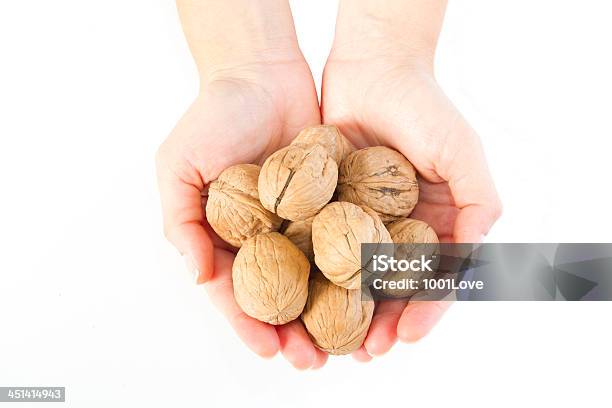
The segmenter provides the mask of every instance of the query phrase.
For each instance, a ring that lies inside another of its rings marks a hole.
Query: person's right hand
[[[315,348],[299,320],[277,327],[263,323],[246,315],[234,300],[231,271],[235,250],[221,240],[206,222],[204,210],[207,185],[229,166],[240,163],[260,163],[271,153],[290,142],[303,127],[321,123],[317,95],[310,71],[300,52],[281,60],[240,66],[216,72],[208,77],[202,85],[200,94],[159,149],[156,160],[163,213],[165,234],[184,257],[189,268],[195,271],[197,283],[205,283],[212,301],[223,313],[239,336],[254,352],[264,357],[271,357],[280,349],[288,360],[297,368],[318,368],[326,362],[327,354]]]

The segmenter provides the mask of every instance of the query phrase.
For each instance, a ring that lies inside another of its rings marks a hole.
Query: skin
[[[433,56],[446,2],[435,0],[340,0],[334,44],[324,72],[321,112],[311,72],[299,49],[288,3],[284,0],[178,0],[177,4],[184,31],[200,75],[200,93],[159,149],[156,160],[165,234],[184,257],[199,284],[204,284],[211,299],[246,345],[261,357],[271,357],[280,352],[297,369],[321,368],[327,360],[327,354],[313,347],[300,320],[276,327],[260,322],[244,314],[235,302],[230,271],[236,251],[220,240],[206,222],[203,206],[206,202],[206,187],[224,169],[236,163],[261,163],[268,155],[289,143],[303,127],[323,123],[336,124],[357,147],[382,144],[395,148],[408,157],[422,175],[420,202],[412,215],[431,224],[443,241],[478,242],[500,214],[501,208],[477,136],[440,90],[433,75]],[[389,350],[398,338],[406,342],[417,341],[430,331],[448,307],[449,302],[414,302],[390,301],[378,304],[365,344],[353,355],[358,361],[366,361]]]

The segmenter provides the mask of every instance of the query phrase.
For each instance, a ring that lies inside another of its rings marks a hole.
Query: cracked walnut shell
[[[310,265],[305,255],[286,237],[276,232],[257,235],[245,241],[236,256],[232,269],[232,277],[235,297],[238,304],[246,314],[261,321],[275,325],[285,324],[299,317],[307,300]]]
[[[313,126],[303,129],[293,141],[291,145],[305,145],[318,144],[324,147],[328,153],[334,160],[339,165],[343,159],[355,149],[354,147],[339,130],[336,126],[330,125],[319,125],[317,126]]]
[[[306,329],[314,344],[322,350],[335,355],[348,354],[358,349],[363,343],[370,325],[374,309],[374,304],[371,300],[362,302],[360,289],[354,290],[348,290],[332,283],[318,272],[310,281],[308,300],[301,317]]]
[[[387,225],[387,228],[392,238],[394,243],[398,244],[405,243],[439,244],[438,236],[431,226],[424,222],[416,219],[406,218],[394,222]]]
[[[337,183],[338,175],[337,164],[322,145],[314,144],[312,145],[291,145],[279,150],[271,155],[264,163],[260,173],[258,183],[259,195],[262,205],[267,209],[283,218],[293,221],[303,220],[313,216],[331,200]]]
[[[240,164],[228,168],[222,172],[218,178],[210,184],[206,208],[206,217],[213,230],[225,241],[235,247],[240,247],[245,240],[257,234],[269,232],[278,230],[282,222],[281,218],[264,208],[260,203],[257,185],[260,170],[259,166],[252,164]]]
[[[415,168],[402,154],[392,149],[381,146],[358,150],[350,154],[341,164],[339,168],[338,193],[339,200],[367,206],[376,211],[385,223],[407,216],[411,213],[418,201],[419,189]]]
[[[361,243],[392,243],[389,233],[376,213],[367,207],[362,207],[346,202],[334,202],[327,205],[313,220],[312,231],[313,247],[315,255],[315,263],[324,275],[335,284],[348,289],[358,289],[361,285]]]

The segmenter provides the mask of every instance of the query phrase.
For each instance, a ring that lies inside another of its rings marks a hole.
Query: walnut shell
[[[373,219],[375,230],[375,237],[372,243],[393,243],[391,235],[379,216],[375,211],[368,207],[364,205],[358,206],[365,212]]]
[[[434,254],[438,252],[438,247],[439,241],[436,233],[428,224],[422,221],[414,219],[406,218],[394,222],[387,225],[387,228],[395,244],[398,244],[396,248],[395,255],[395,259],[418,259],[424,254],[428,259]],[[439,259],[435,258],[432,266],[433,272],[397,271],[391,271],[383,276],[386,281],[394,281],[398,282],[407,279],[413,279],[419,281],[426,279],[433,278],[436,274],[436,270]],[[402,289],[385,287],[381,290],[384,295],[395,298],[403,298],[410,297],[419,291],[415,289]]]
[[[416,219],[406,218],[391,223],[387,225],[388,231],[394,243],[398,244],[403,243],[412,243],[435,244],[439,243],[438,236],[431,226],[424,222]]]
[[[334,202],[327,205],[313,220],[312,231],[313,247],[315,255],[315,263],[325,276],[334,283],[348,289],[358,289],[361,285],[361,243],[392,243],[390,235],[375,212],[366,207],[362,207],[346,202]]]
[[[306,329],[314,344],[322,350],[335,355],[348,354],[358,349],[362,344],[367,334],[374,310],[374,303],[370,301],[362,301],[360,289],[354,290],[347,290],[332,283],[318,272],[310,281],[308,300],[301,317]]]
[[[289,223],[283,233],[287,237],[303,252],[311,263],[314,263],[314,253],[312,241],[312,224],[315,217],[311,217],[304,220],[298,221],[293,221]]]
[[[236,256],[232,269],[232,277],[235,297],[238,304],[246,314],[261,321],[275,325],[284,324],[297,318],[301,313],[307,300],[310,265],[304,254],[286,237],[276,232],[272,232],[255,236],[245,241]]]
[[[240,247],[245,240],[257,234],[269,232],[278,230],[282,222],[281,218],[264,208],[260,202],[257,185],[261,167],[253,164],[240,164],[228,168],[221,173],[217,180],[213,181],[209,187],[208,198],[206,206],[206,215],[208,222],[215,232],[225,241],[234,247]]]
[[[409,161],[400,153],[392,149],[381,146],[358,150],[348,155],[339,167],[338,196],[339,200],[365,205],[376,211],[385,223],[407,216],[412,212],[418,200],[419,189],[415,169]]]
[[[339,165],[346,156],[356,149],[354,147],[344,136],[336,126],[330,125],[319,125],[306,128],[301,131],[291,144],[294,145],[303,145],[318,144],[324,147],[328,153],[334,160]]]
[[[293,221],[303,220],[313,216],[330,201],[337,183],[338,173],[337,164],[321,145],[315,144],[311,145],[291,145],[279,150],[270,156],[265,162],[260,173],[258,183],[260,200],[265,208],[286,219]]]

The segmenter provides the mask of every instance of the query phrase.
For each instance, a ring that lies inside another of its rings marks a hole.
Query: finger
[[[318,349],[316,349],[316,353],[315,360],[311,368],[314,370],[320,369],[321,368],[325,365],[327,361],[329,356],[328,353]]]
[[[360,362],[368,362],[372,360],[372,356],[370,356],[363,345],[362,346],[351,354],[354,359]]]
[[[432,227],[438,236],[445,235],[452,235],[454,231],[454,225],[459,211],[456,207],[447,205],[424,202],[419,202],[413,211],[410,215],[410,218],[418,219],[425,222]]]
[[[172,170],[164,153],[160,150],[157,159],[157,168],[158,180],[164,223],[164,231],[167,238],[183,256],[190,272],[194,273],[197,284],[205,282],[211,277],[213,271],[213,243],[203,227],[204,217],[201,202],[201,191],[203,187],[201,180],[194,169],[185,168],[180,178],[177,172]]]
[[[236,302],[233,290],[231,271],[234,255],[228,252],[220,249],[214,249],[215,261],[215,272],[210,280],[206,285],[207,292],[212,302],[222,313],[227,319],[241,340],[253,351],[257,354],[265,358],[273,357],[278,351],[280,347],[279,338],[274,326],[264,323],[249,316],[244,313]]]
[[[456,219],[453,234],[456,242],[471,243],[479,243],[502,213],[501,202],[498,196],[492,179],[488,169],[480,141],[473,131],[467,129],[465,136],[453,138],[453,143],[449,143],[449,149],[453,149],[454,153],[446,152],[438,169],[442,177],[447,180],[452,194],[460,211]]]
[[[369,355],[378,356],[383,354],[390,350],[397,340],[397,327],[400,317],[408,302],[401,300],[386,300],[380,302],[377,306],[366,338],[364,342],[365,349]]]
[[[415,342],[427,335],[450,306],[453,302],[445,301],[418,301],[416,302],[411,302],[404,310],[399,320],[397,327],[397,335],[401,341],[410,343]]]
[[[444,96],[438,93],[431,95],[432,100],[421,101],[425,105],[431,103],[436,109],[438,120],[433,120],[434,125],[420,137],[414,137],[407,126],[393,127],[393,121],[388,125],[402,137],[393,139],[392,145],[405,155],[415,166],[424,180],[430,183],[447,182],[456,206],[461,210],[457,217],[453,232],[455,242],[475,243],[480,241],[481,237],[487,233],[493,224],[501,214],[501,204],[488,168],[483,150],[478,136]],[[439,105],[440,97],[447,102]]]
[[[453,233],[454,241],[458,243],[481,243],[495,221],[499,218],[501,211],[501,207],[497,204],[487,205],[471,204],[461,209],[457,216]]]
[[[419,202],[423,202],[443,204],[450,206],[456,206],[451,192],[447,182],[442,182],[432,183],[419,176],[417,176],[419,187]]]
[[[309,368],[314,364],[316,356],[315,348],[300,320],[295,320],[283,325],[277,326],[276,329],[280,343],[280,348],[283,355],[296,369],[303,370]]]

